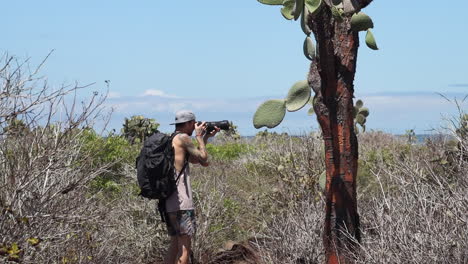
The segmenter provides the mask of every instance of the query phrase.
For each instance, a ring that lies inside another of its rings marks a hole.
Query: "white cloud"
[[[109,99],[116,98],[120,98],[121,96],[121,94],[117,92],[109,92],[107,96]]]
[[[164,105],[160,105],[159,109],[160,109],[161,113],[163,111],[170,112],[174,113],[179,110],[184,109],[190,108],[187,103],[183,102],[171,102],[173,103],[168,103]]]
[[[179,98],[178,96],[174,95],[166,94],[164,91],[160,90],[152,89],[148,89],[141,95],[144,96],[155,96],[167,98]]]

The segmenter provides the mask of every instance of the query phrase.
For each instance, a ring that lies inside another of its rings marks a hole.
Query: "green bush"
[[[207,146],[207,150],[211,157],[215,160],[228,161],[233,160],[238,158],[243,154],[247,153],[252,149],[249,145],[241,143],[227,143],[220,145],[208,144]]]
[[[94,130],[88,129],[83,131],[82,135],[83,139],[83,146],[82,153],[89,156],[93,165],[97,168],[105,166],[109,168],[105,171],[90,182],[91,193],[94,193],[99,191],[103,191],[108,195],[112,196],[121,192],[120,184],[123,177],[123,172],[124,166],[134,166],[135,161],[140,149],[140,144],[135,144],[133,145],[123,137],[112,133],[104,137],[98,134]]]
[[[104,137],[98,134],[93,130],[88,129],[84,131],[82,136],[84,141],[83,152],[92,156],[94,166],[101,166],[107,164],[111,164],[110,171],[117,173],[123,168],[123,164],[133,164],[139,152],[141,145],[132,145],[123,137],[112,133]]]

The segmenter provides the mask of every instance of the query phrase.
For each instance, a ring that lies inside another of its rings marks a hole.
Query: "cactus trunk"
[[[317,41],[318,51],[316,59],[311,65],[309,75],[309,83],[315,88],[316,98],[314,105],[315,112],[323,133],[325,148],[326,170],[326,213],[323,237],[327,263],[354,263],[353,259],[345,256],[345,248],[353,250],[356,246],[354,241],[360,241],[359,218],[357,210],[356,187],[356,181],[358,161],[358,141],[354,130],[353,101],[354,86],[353,85],[356,68],[356,62],[359,39],[358,33],[351,30],[350,18],[346,17],[340,22],[336,21],[329,8],[322,8],[316,15],[315,19],[307,19]],[[344,236],[342,231],[349,232],[355,239],[350,239]]]

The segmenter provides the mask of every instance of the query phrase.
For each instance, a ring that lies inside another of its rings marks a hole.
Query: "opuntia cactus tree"
[[[313,111],[309,109],[309,114],[315,112],[322,131],[325,148],[326,173],[325,190],[326,197],[325,220],[323,238],[327,263],[353,263],[352,259],[346,258],[344,253],[345,248],[352,249],[358,248],[353,241],[360,241],[359,217],[357,209],[356,188],[356,179],[358,163],[358,145],[355,124],[360,124],[364,131],[366,118],[369,113],[361,106],[356,110],[353,104],[354,90],[354,78],[356,70],[357,52],[359,44],[359,31],[366,31],[365,44],[374,51],[378,49],[374,36],[371,30],[374,26],[372,19],[360,10],[371,4],[372,0],[257,0],[266,5],[281,5],[281,15],[288,20],[300,20],[301,28],[306,36],[302,47],[305,57],[311,61],[307,81],[302,81],[295,84],[285,99],[267,101],[260,106],[254,116],[253,121],[255,127],[260,128],[264,126],[271,128],[277,126],[284,118],[286,111],[296,111],[309,102],[313,105]],[[350,239],[343,233],[348,233],[355,238]],[[312,89],[315,94],[312,101],[310,99]],[[312,41],[312,34],[316,42]]]
[[[363,107],[364,104],[362,100],[357,100],[355,104],[353,113],[354,119],[354,129],[356,134],[357,134],[361,131],[361,132],[365,132],[366,128],[365,124],[370,113],[369,114],[369,110],[367,107]],[[360,125],[361,129],[359,129],[357,125]]]
[[[155,119],[147,118],[140,115],[136,116],[132,116],[130,119],[126,118],[123,125],[122,132],[123,135],[131,144],[143,142],[146,138],[156,131],[159,126],[159,123],[156,123]]]

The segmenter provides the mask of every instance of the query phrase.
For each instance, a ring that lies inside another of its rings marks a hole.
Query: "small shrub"
[[[144,142],[145,139],[156,131],[160,124],[156,123],[155,119],[147,118],[139,115],[137,116],[133,116],[129,119],[125,118],[122,130],[123,137],[127,139],[131,144],[140,143]]]
[[[136,158],[140,150],[141,145],[136,144],[132,145],[123,137],[111,133],[107,136],[101,136],[91,129],[86,129],[83,134],[84,145],[82,151],[84,155],[93,154],[93,164],[96,166],[102,166],[102,164],[112,164],[108,173],[115,178],[115,176],[119,176],[124,164],[134,164]]]
[[[208,144],[206,147],[208,152],[210,156],[211,157],[216,160],[226,161],[230,161],[234,160],[238,158],[243,154],[247,153],[251,151],[251,147],[249,145],[242,143],[237,143],[233,142],[231,143],[220,144],[218,145],[212,144]]]

